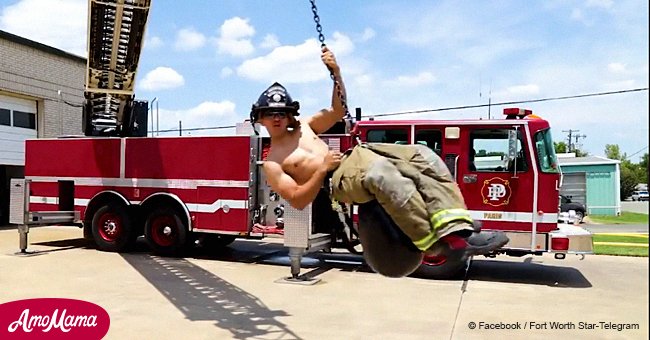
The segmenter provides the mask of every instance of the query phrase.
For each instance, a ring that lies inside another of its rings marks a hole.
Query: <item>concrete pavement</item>
[[[164,258],[151,255],[143,247],[130,254],[105,253],[95,250],[81,239],[81,230],[73,228],[42,227],[32,229],[29,235],[31,255],[14,255],[18,248],[18,232],[11,229],[0,230],[0,303],[34,297],[56,297],[82,299],[102,306],[111,316],[111,326],[105,339],[363,339],[371,338],[402,339],[457,339],[510,338],[543,339],[648,339],[648,258],[589,256],[582,261],[575,255],[561,261],[548,256],[514,258],[501,256],[496,259],[477,258],[465,280],[435,281],[415,278],[389,279],[369,272],[358,257],[340,254],[305,259],[305,272],[322,280],[314,286],[289,285],[274,282],[289,273],[285,249],[274,241],[238,241],[226,250],[201,253],[188,258]],[[621,324],[639,328],[616,330]],[[600,328],[578,329],[590,325]]]

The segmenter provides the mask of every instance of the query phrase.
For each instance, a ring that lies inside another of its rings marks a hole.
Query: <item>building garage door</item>
[[[16,165],[20,166],[24,165],[24,140],[37,137],[37,100],[31,100],[0,94],[0,165]]]
[[[586,203],[586,172],[577,172],[575,173],[563,173],[563,183],[560,192],[561,194],[571,198],[574,201],[579,202]]]

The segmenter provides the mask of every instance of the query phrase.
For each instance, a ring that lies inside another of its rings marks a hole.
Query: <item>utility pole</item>
[[[587,136],[583,134],[579,134],[577,133],[581,130],[576,130],[571,129],[567,130],[563,130],[562,132],[568,133],[568,152],[575,152],[580,138],[586,138]],[[575,142],[573,141],[575,138]]]
[[[574,136],[575,140],[575,144],[574,144],[576,149],[581,148],[579,143],[579,139],[582,138],[586,138],[587,136],[583,134],[582,135],[578,134],[577,134]]]
[[[572,153],[574,149],[573,146],[573,135],[574,131],[576,133],[580,131],[578,130],[574,130],[571,129],[567,130],[563,130],[562,132],[568,133],[568,139],[567,137],[568,143],[568,147],[567,145],[568,150],[566,150],[570,153],[571,151]]]

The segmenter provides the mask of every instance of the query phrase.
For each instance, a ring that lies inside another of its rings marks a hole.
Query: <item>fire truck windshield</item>
[[[558,163],[556,155],[554,149],[554,145],[552,139],[550,128],[543,130],[537,132],[534,137],[536,150],[538,161],[540,165],[540,170],[545,173],[558,173],[559,171]]]

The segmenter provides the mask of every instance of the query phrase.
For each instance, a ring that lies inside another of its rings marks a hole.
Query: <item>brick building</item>
[[[10,178],[23,177],[24,161],[24,140],[31,138],[53,138],[65,135],[82,135],[82,108],[86,59],[46,45],[5,32],[0,30],[0,225],[6,224],[8,217],[8,189]]]

